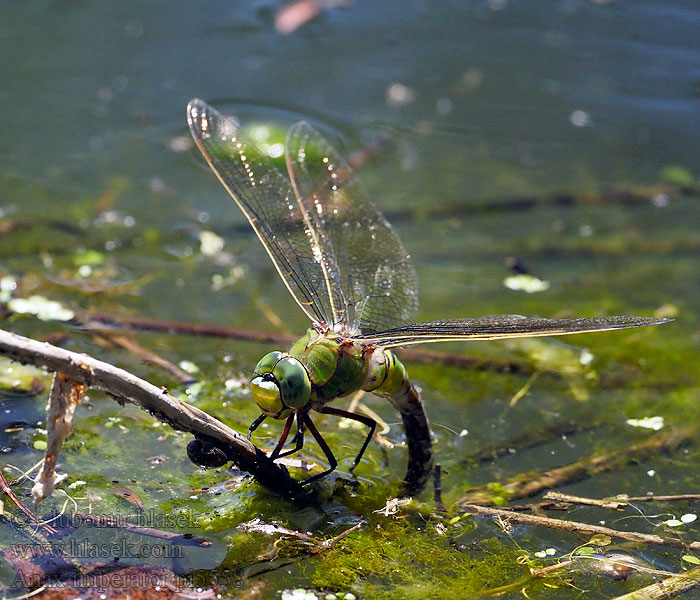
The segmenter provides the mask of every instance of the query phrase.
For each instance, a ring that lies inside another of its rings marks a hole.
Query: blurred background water
[[[117,200],[110,206],[132,216],[140,226],[175,228],[204,210],[217,222],[239,222],[243,219],[200,167],[200,159],[176,145],[185,132],[184,108],[190,97],[201,97],[221,108],[279,123],[282,128],[302,117],[321,127],[346,154],[378,136],[391,142],[361,176],[381,209],[390,214],[395,209],[456,206],[463,220],[457,247],[443,248],[442,234],[434,242],[468,269],[472,255],[487,246],[494,235],[517,237],[534,228],[548,228],[560,217],[555,210],[516,215],[512,220],[476,223],[467,208],[511,198],[598,192],[608,186],[642,185],[658,181],[661,170],[670,165],[698,173],[697,139],[700,126],[700,52],[696,38],[700,12],[695,2],[601,2],[578,0],[543,2],[476,1],[472,2],[359,2],[323,9],[318,17],[286,36],[273,27],[278,2],[142,3],[37,2],[8,5],[0,27],[3,56],[1,172],[44,186],[45,194],[30,194],[17,183],[6,196],[4,211],[56,215],[72,206],[98,210],[94,202],[110,185],[119,187]],[[426,234],[401,231],[413,256],[436,249],[432,243],[419,247]],[[592,231],[610,224],[609,218],[590,214]],[[617,213],[616,227],[631,224],[623,206]],[[681,227],[676,214],[663,216]]]
[[[177,189],[176,209],[190,200],[199,183],[167,150],[168,138],[183,131],[183,106],[197,95],[215,103],[242,102],[282,109],[329,122],[351,135],[370,125],[390,129],[400,141],[428,130],[413,147],[413,162],[405,157],[404,170],[393,171],[380,192],[423,202],[439,194],[440,202],[482,199],[495,194],[587,185],[586,175],[601,182],[644,181],[653,178],[661,166],[675,162],[697,172],[700,84],[700,61],[697,38],[700,15],[695,2],[602,2],[575,0],[550,2],[493,0],[456,2],[359,2],[324,10],[318,18],[288,35],[280,35],[272,25],[279,4],[272,1],[191,3],[187,2],[115,3],[63,2],[13,3],[5,8],[0,33],[4,57],[2,95],[3,167],[42,181],[61,173],[88,190],[105,171],[125,174],[138,181],[158,176]],[[508,167],[519,183],[496,182],[479,171],[486,160]],[[163,213],[156,201],[139,203],[151,219]],[[409,92],[392,100],[391,91],[397,83]]]
[[[443,462],[452,463],[454,480],[482,481],[577,456],[625,430],[623,419],[663,408],[667,386],[689,384],[676,376],[698,351],[698,292],[697,176],[700,171],[700,4],[691,0],[642,1],[596,0],[358,1],[321,7],[318,16],[286,35],[275,29],[275,18],[284,3],[271,0],[191,2],[99,2],[55,1],[5,3],[0,21],[0,132],[0,216],[38,223],[46,232],[27,244],[3,233],[0,272],[42,271],[46,280],[60,283],[77,249],[96,249],[112,257],[117,282],[139,282],[138,291],[111,300],[108,293],[85,294],[79,301],[118,312],[279,331],[264,311],[280,316],[289,332],[302,333],[306,325],[238,211],[190,145],[184,107],[193,96],[282,134],[293,121],[307,119],[324,132],[344,155],[374,147],[358,174],[379,208],[389,216],[414,259],[421,283],[421,320],[503,312],[542,315],[651,314],[670,304],[679,321],[661,331],[585,338],[609,372],[633,358],[642,380],[631,396],[620,389],[593,390],[590,404],[573,404],[566,384],[546,382],[535,385],[537,400],[508,410],[508,402],[524,383],[450,369],[446,380],[436,380],[436,369],[412,366],[426,394]],[[563,413],[615,423],[574,450],[564,442],[506,459],[498,467],[460,471],[459,455],[516,434],[524,424],[537,427],[542,414],[556,417]],[[166,336],[150,343],[174,361],[189,358],[211,373],[225,359],[231,370],[250,371],[266,346],[205,340],[190,341]],[[508,256],[516,256],[552,286],[547,292],[530,295],[503,287]],[[628,470],[626,488],[664,490],[680,479],[683,467],[667,465],[667,478],[652,483],[644,468]],[[211,228],[224,238],[229,261],[223,266],[200,256],[198,231]],[[540,351],[481,344],[446,348],[501,357]],[[603,477],[594,488],[602,494],[619,489],[619,479]],[[58,287],[50,295],[77,300],[69,286]],[[38,330],[33,324],[13,323],[12,329],[30,334]],[[113,356],[84,342],[74,342],[79,349]],[[612,190],[640,192],[639,197],[605,195]],[[633,397],[641,414],[631,414],[624,402]],[[687,418],[669,409],[667,420]]]

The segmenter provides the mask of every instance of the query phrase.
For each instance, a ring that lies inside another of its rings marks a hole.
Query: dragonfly
[[[200,99],[193,99],[187,106],[187,119],[194,141],[214,173],[245,216],[267,252],[285,287],[312,323],[306,332],[287,352],[276,351],[266,354],[257,364],[250,385],[251,395],[261,412],[248,429],[248,440],[265,419],[285,421],[282,432],[270,456],[274,460],[302,450],[306,430],[313,436],[327,458],[328,468],[301,481],[305,486],[335,471],[338,461],[311,418],[313,412],[359,421],[368,431],[349,471],[356,469],[376,429],[375,419],[332,406],[330,402],[361,390],[388,399],[401,413],[409,447],[409,464],[412,457],[420,474],[414,476],[413,490],[424,485],[432,458],[430,430],[419,391],[392,349],[418,344],[464,340],[488,340],[540,336],[554,336],[637,327],[663,323],[668,319],[632,316],[559,319],[502,315],[412,323],[418,308],[417,277],[410,257],[393,228],[368,197],[347,161],[307,121],[296,122],[288,131],[284,148],[285,173],[275,164],[268,151],[246,136],[237,117],[223,115]],[[187,447],[191,460],[204,466],[221,466],[225,459],[206,459]],[[284,448],[296,420],[293,448]]]

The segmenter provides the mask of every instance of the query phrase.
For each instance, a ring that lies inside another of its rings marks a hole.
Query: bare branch
[[[157,387],[125,371],[86,355],[72,352],[5,331],[0,329],[0,353],[21,363],[44,367],[50,371],[63,373],[66,377],[104,391],[121,403],[128,402],[138,406],[175,429],[192,433],[198,438],[214,444],[226,454],[227,458],[252,475],[262,484],[270,489],[288,495],[300,494],[301,488],[288,474],[286,470],[272,461],[250,441],[208,414],[169,395],[166,389]]]

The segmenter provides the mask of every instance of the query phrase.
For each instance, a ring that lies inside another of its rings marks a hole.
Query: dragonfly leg
[[[270,456],[270,460],[274,460],[279,457],[281,449],[282,449],[287,439],[296,414],[292,413],[287,417],[284,428],[276,445],[273,451]]]
[[[300,482],[303,485],[309,484],[331,473],[337,466],[337,460],[327,444],[311,420],[308,414],[304,413],[302,418],[308,429],[320,446],[329,462],[329,469],[321,473],[312,476]]]
[[[332,415],[357,421],[367,426],[369,429],[368,433],[350,469],[351,473],[358,465],[365,451],[375,432],[377,424],[375,420],[369,417],[333,407],[325,406],[318,410],[318,412]]]
[[[300,424],[299,420],[297,421],[298,425],[297,431],[291,441],[292,445],[297,443],[297,438],[300,434],[301,432],[302,437],[306,427],[306,426],[303,420],[302,420]],[[303,446],[303,442],[302,440],[302,444]]]
[[[249,440],[251,440],[252,434],[266,418],[266,416],[263,412],[263,414],[259,415],[251,424],[248,431],[247,438]]]
[[[276,458],[280,458],[295,453],[299,451],[303,448],[304,438],[304,425],[303,427],[304,420],[302,411],[297,412],[297,430],[295,435],[292,441],[294,444],[293,448],[284,452],[280,453]]]

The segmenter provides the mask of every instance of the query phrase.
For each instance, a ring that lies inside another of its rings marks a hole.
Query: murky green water
[[[17,3],[6,6],[0,26],[3,72],[0,94],[0,225],[0,273],[20,277],[22,295],[40,293],[76,308],[279,332],[266,313],[282,318],[289,333],[301,334],[307,325],[236,208],[187,141],[185,105],[195,95],[249,120],[284,130],[296,119],[312,121],[346,155],[384,141],[357,172],[377,204],[392,220],[415,262],[421,284],[420,320],[502,313],[554,316],[678,313],[673,325],[550,341],[448,345],[432,349],[524,364],[522,373],[406,363],[423,392],[434,429],[447,519],[438,521],[430,489],[399,519],[374,513],[395,493],[405,462],[398,416],[381,398],[365,397],[364,402],[391,426],[385,437],[395,448],[371,444],[356,489],[324,485],[311,505],[291,504],[250,483],[201,493],[192,489],[225,483],[231,473],[197,470],[184,456],[188,437],[156,426],[148,416],[93,392],[60,461],[69,483],[86,482],[68,490],[81,512],[130,514],[131,506],[110,492],[116,481],[133,489],[156,515],[184,515],[180,522],[159,525],[208,538],[211,548],[182,547],[183,557],[146,559],[203,582],[215,575],[224,593],[233,594],[238,584],[263,586],[265,598],[294,586],[377,597],[476,597],[479,590],[515,583],[527,570],[515,560],[523,550],[538,567],[550,564],[589,539],[520,525],[504,531],[489,519],[464,519],[448,524],[465,489],[606,453],[697,422],[698,280],[698,190],[700,119],[700,11],[695,2],[362,2],[323,11],[320,17],[286,37],[274,31],[275,2]],[[223,381],[245,378],[270,345],[143,332],[133,339],[172,362],[194,361],[204,385],[191,401],[242,431],[257,414],[244,390],[223,388]],[[697,436],[690,433],[681,447],[568,484],[559,491],[586,496],[697,493]],[[261,575],[255,558],[271,550],[276,536],[244,532],[238,526],[255,517],[327,539],[363,519],[370,522],[333,550]],[[6,397],[5,475],[12,479],[42,457],[34,447],[46,393],[35,397]],[[674,531],[658,523],[698,509],[688,502],[639,505],[649,517],[583,507],[552,516],[694,540],[700,538],[697,521]],[[121,351],[105,348],[79,329],[12,316],[2,327],[41,339],[59,330],[69,333],[68,347],[125,367],[159,385],[184,392],[172,378]],[[528,584],[531,597],[613,597],[653,581],[637,574],[625,583],[578,571],[552,591],[538,582]],[[505,288],[506,258],[514,256],[551,286],[535,295]],[[345,473],[363,434],[320,419]],[[624,546],[657,568],[674,571],[692,566],[679,550]],[[69,538],[94,544],[128,539],[147,553],[155,541],[118,531],[81,528]],[[213,259],[200,253],[199,233],[210,229],[225,239],[224,253]],[[569,433],[520,449],[516,439],[564,423]],[[100,251],[105,257],[89,275],[75,264],[80,250]],[[663,416],[660,432],[629,425],[626,420]],[[473,455],[489,445],[504,446],[506,454],[478,462]],[[27,540],[5,525],[0,533],[2,547]],[[255,440],[272,444],[277,428],[271,424]],[[40,510],[60,510],[65,498],[57,495]],[[320,450],[309,444],[303,456],[322,462]],[[11,585],[15,571],[3,564],[2,582]],[[26,481],[16,486],[20,496],[31,489]],[[121,551],[123,563],[141,562]],[[534,556],[549,547],[555,555]]]

